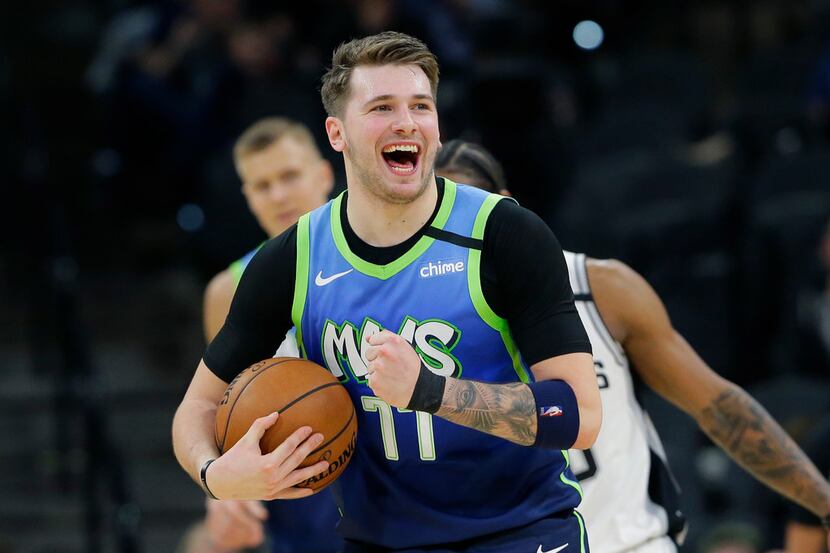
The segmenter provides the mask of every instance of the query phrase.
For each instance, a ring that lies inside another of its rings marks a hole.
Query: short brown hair
[[[399,32],[388,31],[340,44],[333,53],[331,66],[322,78],[321,97],[325,109],[329,116],[336,116],[342,112],[343,104],[348,96],[351,73],[354,68],[361,65],[384,65],[388,64],[403,65],[416,65],[422,69],[428,78],[433,97],[437,97],[437,90],[439,78],[439,69],[436,57],[421,40]]]
[[[237,164],[242,157],[249,154],[261,151],[266,149],[286,136],[292,136],[305,143],[320,157],[320,152],[310,130],[303,124],[285,117],[269,117],[256,122],[245,130],[235,143],[233,150],[234,159]]]

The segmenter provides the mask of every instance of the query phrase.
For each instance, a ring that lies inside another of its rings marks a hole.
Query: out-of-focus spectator
[[[224,45],[226,34],[241,17],[239,0],[189,0],[175,3],[161,2],[129,9],[117,15],[107,26],[97,54],[87,72],[87,83],[100,98],[105,124],[101,145],[117,162],[117,169],[109,176],[113,208],[128,215],[126,223],[159,214],[167,216],[193,195],[196,184],[195,174],[201,161],[216,144],[223,143],[228,119],[226,106],[231,78]]]
[[[302,40],[299,23],[291,14],[281,11],[263,9],[250,12],[229,31],[227,42],[227,54],[232,73],[232,91],[228,103],[227,140],[217,146],[224,151],[230,138],[235,136],[254,121],[271,114],[289,115],[321,133],[325,116],[316,91],[321,66],[310,71],[303,65]]]

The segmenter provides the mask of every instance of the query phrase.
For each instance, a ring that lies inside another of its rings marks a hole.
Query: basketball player
[[[658,394],[693,417],[706,434],[745,469],[763,483],[820,516],[830,515],[830,486],[798,447],[756,401],[739,387],[714,373],[672,327],[661,300],[641,276],[618,260],[599,260],[565,251],[569,272],[578,310],[593,345],[594,364],[606,416],[599,437],[591,449],[571,452],[572,467],[586,493],[580,508],[588,525],[593,553],[676,553],[674,541],[684,529],[662,446],[648,416],[636,399],[631,369]],[[448,142],[436,157],[436,174],[492,192],[508,193],[501,165],[485,148],[473,143],[455,140]]]
[[[344,551],[588,552],[583,520],[575,510],[582,494],[571,473],[566,449],[591,447],[600,427],[601,404],[587,336],[574,306],[565,261],[554,235],[538,217],[509,201],[435,177],[432,166],[439,143],[436,97],[438,78],[437,60],[420,40],[389,31],[340,45],[323,80],[322,95],[328,114],[326,129],[331,146],[344,156],[348,190],[260,249],[240,281],[226,322],[205,353],[173,422],[174,449],[182,466],[210,494],[220,498],[263,499],[306,497],[311,491],[298,485],[327,470],[326,460],[301,470],[296,468],[325,438],[308,427],[300,428],[272,452],[263,455],[257,445],[264,431],[276,422],[277,414],[258,419],[239,443],[219,457],[213,438],[214,413],[228,382],[245,366],[270,356],[293,323],[301,355],[328,368],[343,383],[355,403],[360,433],[348,468],[334,485],[342,516],[337,529],[346,539]]]
[[[260,120],[247,129],[235,143],[234,160],[242,185],[242,191],[249,208],[269,237],[278,236],[297,221],[298,217],[324,204],[332,189],[334,178],[331,166],[321,155],[309,130],[303,124],[284,118],[275,117]],[[271,538],[271,551],[275,553],[334,553],[341,545],[334,528],[339,517],[334,500],[328,489],[310,497],[290,503],[249,501],[207,499],[207,514],[204,526],[191,534],[191,541],[203,536],[201,547],[194,540],[193,553],[205,553],[204,547],[214,546],[224,553],[260,545],[264,540],[264,525]],[[209,343],[218,332],[227,316],[234,291],[247,265],[260,248],[256,248],[214,277],[206,289],[204,300],[204,333]],[[299,356],[292,332],[279,348],[278,355]]]

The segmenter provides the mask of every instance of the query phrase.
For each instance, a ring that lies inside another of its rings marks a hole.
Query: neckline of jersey
[[[401,244],[418,237],[410,248],[386,264],[378,264],[367,261],[352,251],[345,236],[341,216],[341,210],[345,211],[344,200],[346,196],[346,190],[333,200],[330,212],[332,237],[339,252],[354,269],[363,274],[383,280],[390,278],[408,266],[419,257],[431,246],[435,239],[424,234],[427,228],[443,229],[448,219],[454,205],[456,194],[456,184],[448,179],[437,177],[443,180],[443,194],[441,194],[441,185],[437,184],[439,188],[439,200],[430,220],[411,237]]]

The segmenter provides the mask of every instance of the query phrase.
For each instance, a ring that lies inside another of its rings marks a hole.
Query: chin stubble
[[[414,195],[398,195],[384,186],[383,178],[379,174],[370,172],[363,164],[353,162],[352,163],[355,169],[355,173],[361,185],[365,187],[372,195],[392,204],[402,205],[414,202],[424,194],[430,182],[434,177],[434,169],[431,169],[423,175],[420,185]],[[430,166],[432,167],[435,155],[430,161]]]

